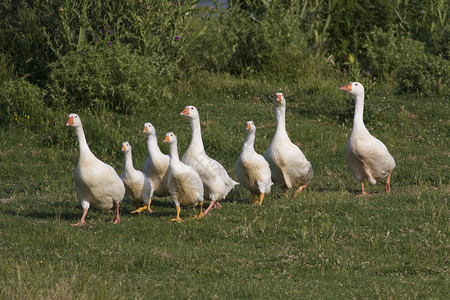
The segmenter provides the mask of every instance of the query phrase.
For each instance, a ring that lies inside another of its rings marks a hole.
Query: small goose
[[[180,215],[180,203],[184,206],[195,206],[200,205],[200,214],[194,217],[199,219],[203,217],[203,184],[198,173],[196,172],[194,168],[181,162],[179,158],[177,146],[177,138],[174,133],[170,132],[166,134],[164,142],[170,143],[170,161],[168,171],[168,188],[170,195],[176,206],[177,214],[176,218],[175,218],[170,221],[183,222],[179,215]]]
[[[119,176],[123,181],[125,185],[127,197],[134,203],[132,204],[138,205],[143,202],[146,205],[131,212],[133,213],[138,213],[144,210],[146,210],[152,213],[152,211],[150,208],[151,198],[154,191],[153,187],[148,179],[143,172],[135,169],[133,165],[132,158],[132,148],[128,142],[122,142],[122,151],[124,152],[125,158],[124,172]]]
[[[109,165],[96,158],[89,148],[85,136],[80,117],[76,114],[69,114],[66,124],[74,129],[78,139],[79,147],[79,155],[78,162],[74,171],[74,178],[75,190],[83,208],[83,213],[79,222],[70,226],[84,226],[88,224],[84,221],[91,203],[96,208],[107,210],[116,205],[116,215],[111,222],[115,224],[120,223],[119,206],[124,197],[125,192],[125,188],[124,184],[114,169]]]
[[[268,163],[263,156],[255,152],[254,148],[256,127],[253,121],[247,121],[247,129],[248,132],[247,137],[236,164],[236,175],[241,185],[250,190],[255,204],[261,205],[265,194],[269,193],[272,185],[270,168]],[[259,195],[259,202],[258,198]]]
[[[392,172],[396,165],[395,161],[384,144],[370,134],[364,124],[363,119],[364,100],[365,94],[363,85],[358,82],[352,82],[347,85],[340,88],[342,90],[354,95],[355,105],[353,128],[350,136],[346,144],[345,153],[346,160],[349,167],[361,184],[362,190],[361,195],[366,195],[364,184],[364,180],[367,179],[369,183],[374,184],[379,180],[387,177],[385,185],[385,192],[390,194],[390,177]]]
[[[275,185],[279,185],[287,194],[286,190],[296,188],[298,193],[302,191],[309,183],[313,176],[313,171],[311,163],[306,158],[302,151],[294,144],[290,140],[286,131],[285,121],[286,101],[282,93],[276,93],[273,103],[276,114],[277,121],[277,125],[275,133],[270,145],[269,146],[264,155],[270,166],[272,179]]]
[[[204,213],[205,216],[213,209],[216,207],[221,207],[218,201],[225,198],[234,186],[238,184],[237,182],[231,179],[223,166],[218,162],[207,155],[204,149],[201,133],[200,117],[197,108],[193,106],[187,106],[180,114],[188,117],[190,122],[192,133],[192,137],[191,142],[182,159],[183,163],[192,166],[199,174],[204,186],[204,198],[211,201],[208,207]]]

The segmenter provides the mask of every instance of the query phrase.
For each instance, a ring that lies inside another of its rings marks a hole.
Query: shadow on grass
[[[25,203],[20,200],[2,211],[3,214],[13,216],[19,216],[27,218],[45,220],[53,220],[58,219],[68,221],[80,220],[82,213],[82,208],[80,204],[75,205],[69,204],[55,206],[43,205],[36,206]],[[151,206],[153,213],[132,214],[131,212],[135,210],[135,207],[127,201],[121,203],[120,210],[120,215],[122,216],[126,215],[130,217],[145,215],[149,217],[164,217],[171,216],[174,214],[171,210],[167,212],[167,208],[173,209],[176,213],[175,206],[171,200],[162,198],[161,200],[157,199],[152,200]],[[107,210],[100,210],[93,207],[89,209],[88,216],[100,215],[101,214],[113,216],[115,209]],[[158,211],[158,208],[165,209],[162,211]],[[38,209],[29,209],[37,206]]]

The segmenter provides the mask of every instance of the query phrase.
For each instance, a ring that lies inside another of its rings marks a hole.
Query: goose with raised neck
[[[74,181],[76,193],[83,209],[83,213],[79,222],[70,226],[83,226],[87,225],[85,219],[89,208],[91,204],[95,207],[101,209],[110,209],[116,204],[116,214],[112,221],[115,224],[120,223],[119,207],[125,193],[125,188],[124,184],[114,169],[109,165],[97,159],[90,149],[87,143],[80,117],[76,114],[69,114],[66,125],[74,129],[78,139],[79,149],[79,153],[78,162],[74,171]]]
[[[313,176],[313,171],[312,166],[298,146],[292,143],[286,131],[286,123],[285,119],[286,107],[286,101],[282,93],[276,93],[273,103],[277,121],[276,130],[273,138],[264,156],[269,164],[274,184],[281,187],[285,192],[288,197],[287,190],[292,189],[296,189],[296,194],[301,192],[309,183]]]
[[[132,154],[132,148],[129,142],[122,142],[122,150],[125,156],[124,171],[120,176],[123,181],[125,185],[126,191],[126,195],[131,202],[135,205],[137,209],[131,213],[139,213],[145,210],[152,213],[150,206],[151,202],[151,198],[154,191],[153,187],[148,179],[143,172],[135,169],[133,165]],[[138,207],[142,202],[146,205],[138,208]]]
[[[192,106],[187,106],[180,114],[188,117],[190,122],[192,134],[191,142],[182,159],[183,163],[192,166],[199,174],[204,186],[204,198],[211,201],[204,213],[205,216],[213,209],[221,206],[217,201],[224,199],[235,185],[239,184],[230,178],[227,172],[223,166],[215,160],[209,157],[205,152],[202,139],[199,113],[196,107]]]
[[[366,178],[370,184],[374,184],[379,180],[387,177],[385,185],[385,192],[390,194],[390,180],[391,174],[396,165],[394,159],[390,154],[387,148],[382,142],[371,135],[364,124],[363,117],[364,103],[365,95],[364,86],[358,82],[352,82],[340,88],[340,89],[349,93],[354,96],[355,107],[353,125],[352,131],[345,147],[345,155],[348,166],[355,176],[360,182],[362,190],[361,195],[366,195],[364,184]]]
[[[258,204],[261,205],[265,194],[269,193],[272,185],[270,168],[268,163],[263,156],[257,153],[254,148],[256,133],[256,127],[253,121],[248,121],[246,128],[247,132],[247,137],[242,148],[240,155],[236,163],[236,175],[240,184],[251,192],[254,204]]]
[[[154,196],[161,197],[165,197],[170,195],[167,188],[167,171],[169,164],[170,157],[167,155],[161,152],[157,142],[157,137],[155,128],[150,122],[146,122],[144,126],[143,132],[147,135],[147,148],[149,157],[147,159],[144,163],[142,170],[149,180],[152,185],[154,189]]]
[[[193,218],[199,219],[203,217],[203,184],[199,175],[194,168],[180,161],[178,152],[176,135],[172,132],[167,132],[164,142],[169,143],[170,150],[170,161],[168,171],[168,187],[169,193],[176,206],[177,214],[176,218],[175,218],[170,221],[183,222],[183,221],[180,217],[180,204],[184,206],[195,206],[200,205],[200,213]]]

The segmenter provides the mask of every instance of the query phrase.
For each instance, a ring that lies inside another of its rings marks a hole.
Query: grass
[[[348,169],[343,156],[344,146],[351,129],[352,107],[350,96],[337,90],[346,82],[328,81],[329,89],[317,89],[256,76],[252,79],[238,79],[220,75],[210,75],[191,83],[180,83],[156,107],[146,108],[132,116],[80,112],[89,145],[98,157],[114,166],[119,173],[123,171],[123,155],[120,150],[121,141],[129,140],[133,148],[134,165],[138,169],[146,159],[145,138],[142,132],[143,122],[150,121],[156,126],[162,151],[168,153],[168,147],[162,143],[162,137],[168,130],[178,134],[180,154],[186,149],[190,140],[189,122],[178,114],[186,105],[193,104],[200,110],[206,152],[223,164],[234,178],[234,165],[246,135],[245,122],[251,119],[257,125],[256,150],[261,153],[267,148],[275,130],[275,119],[271,102],[273,94],[282,88],[287,100],[287,128],[289,134],[313,164],[315,175],[307,190],[298,198],[285,199],[280,190],[274,189],[260,207],[252,205],[249,192],[239,186],[229,194],[221,210],[215,210],[209,218],[193,220],[193,209],[182,209],[181,216],[186,222],[179,224],[169,222],[176,212],[170,198],[153,200],[154,215],[130,215],[133,208],[126,200],[121,207],[121,225],[106,224],[113,214],[90,208],[87,228],[72,228],[68,225],[80,219],[81,209],[73,188],[73,172],[78,154],[75,134],[63,126],[69,112],[58,115],[50,126],[50,133],[18,127],[0,131],[0,198],[7,199],[0,204],[0,294],[3,299],[52,298],[68,299],[99,298],[243,298],[262,299],[285,298],[446,298],[449,290],[449,224],[448,201],[450,192],[449,175],[448,98],[413,95],[392,95],[388,86],[375,86],[366,103],[366,124],[370,131],[387,145],[397,162],[392,178],[392,195],[383,194],[383,183],[368,187],[369,197],[358,197],[360,186]]]

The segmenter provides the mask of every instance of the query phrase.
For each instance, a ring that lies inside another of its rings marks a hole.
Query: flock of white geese
[[[277,93],[273,101],[277,122],[276,130],[270,145],[263,156],[255,152],[254,146],[256,127],[252,120],[247,122],[247,137],[236,164],[236,175],[239,183],[230,178],[224,167],[218,162],[207,155],[203,145],[199,113],[196,107],[188,106],[180,113],[189,119],[192,132],[192,141],[180,161],[177,146],[177,136],[169,131],[163,141],[169,143],[170,155],[163,154],[158,146],[155,128],[151,123],[145,123],[143,132],[147,135],[148,158],[145,162],[141,171],[134,168],[132,160],[132,151],[129,142],[122,143],[122,150],[125,156],[124,172],[119,176],[111,166],[96,158],[89,148],[85,136],[80,117],[76,114],[69,114],[66,126],[72,126],[78,138],[79,148],[79,157],[74,173],[75,190],[83,209],[81,220],[71,226],[87,226],[85,219],[90,205],[100,209],[110,209],[116,206],[116,214],[111,222],[115,224],[120,223],[119,206],[125,195],[137,208],[133,213],[145,211],[152,212],[150,206],[152,197],[171,197],[176,207],[176,217],[172,221],[182,222],[180,215],[180,206],[200,206],[200,213],[194,217],[200,219],[206,215],[213,209],[221,206],[219,201],[225,198],[235,185],[240,184],[251,192],[255,204],[261,205],[265,194],[269,193],[273,183],[286,191],[294,188],[298,194],[308,185],[313,176],[313,168],[301,150],[290,140],[286,131],[285,122],[286,101],[282,93]],[[340,89],[354,95],[355,107],[353,127],[345,149],[345,157],[349,167],[361,184],[362,195],[366,194],[364,186],[365,179],[373,185],[378,180],[386,178],[385,193],[390,193],[390,177],[396,163],[384,144],[369,133],[363,122],[364,88],[361,83],[352,82]],[[209,201],[209,207],[203,212],[203,200]]]

